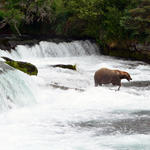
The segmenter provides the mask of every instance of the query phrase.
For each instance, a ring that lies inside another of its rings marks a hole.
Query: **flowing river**
[[[97,46],[97,45],[89,41],[74,41],[68,43],[64,42],[57,44],[53,42],[42,42],[32,47],[20,45],[10,52],[0,50],[0,56],[5,56],[17,60],[29,62],[37,66],[39,72],[37,76],[29,76],[21,72],[14,69],[3,63],[4,59],[1,59],[0,66],[0,146],[2,150],[149,150],[150,148],[150,65],[139,61],[129,61],[101,55]],[[94,87],[94,78],[93,78],[95,71],[101,67],[105,67],[122,70],[129,72],[133,80],[130,82],[122,79],[122,86],[119,91],[116,92],[117,86],[107,85],[100,87]],[[66,69],[50,67],[54,64],[72,64],[77,66],[77,71]]]

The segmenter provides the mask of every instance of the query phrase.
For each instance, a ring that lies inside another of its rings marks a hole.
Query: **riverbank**
[[[150,49],[144,49],[144,47],[143,45],[143,49],[129,49],[131,48],[125,49],[108,49],[110,48],[106,49],[102,49],[101,52],[102,54],[112,56],[121,58],[125,59],[134,60],[142,61],[148,63],[150,63]]]

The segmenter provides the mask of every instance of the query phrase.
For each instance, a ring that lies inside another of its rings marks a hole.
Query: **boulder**
[[[16,61],[11,59],[7,57],[0,57],[3,58],[5,61],[5,63],[12,67],[17,69],[21,71],[30,75],[37,75],[38,74],[38,70],[36,66],[30,63],[26,62]]]
[[[65,69],[77,70],[76,67],[76,65],[72,65],[68,64],[69,65],[60,64],[56,64],[58,65],[51,65],[51,67],[59,67]]]

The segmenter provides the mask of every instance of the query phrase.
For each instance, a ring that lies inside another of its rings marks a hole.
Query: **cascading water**
[[[0,51],[0,56],[6,56],[16,60],[28,61],[36,65],[39,72],[37,76],[31,77],[21,72],[9,67],[2,62],[1,68],[0,81],[1,96],[0,103],[2,111],[10,108],[17,107],[17,108],[7,112],[1,112],[0,117],[1,122],[0,127],[0,146],[5,150],[68,150],[141,150],[149,150],[150,146],[149,142],[150,138],[150,129],[149,125],[150,119],[150,99],[149,95],[150,85],[149,78],[150,66],[142,62],[121,60],[106,56],[100,55],[98,48],[95,44],[89,41],[75,41],[70,43],[64,42],[58,44],[51,42],[40,42],[39,44],[32,47],[19,45],[10,53],[4,51]],[[101,67],[115,68],[117,69],[124,70],[130,73],[133,80],[130,84],[128,81],[123,80],[120,91],[116,92],[117,87],[110,86],[94,87],[94,83],[93,76],[95,71]],[[50,66],[54,64],[77,64],[77,71],[59,68],[54,68]],[[30,103],[37,103],[29,107]]]
[[[30,90],[32,87],[32,85],[29,85],[29,81],[30,81],[26,75],[18,71],[17,71],[11,67],[10,67],[6,64],[3,63],[5,62],[0,62],[0,67],[1,71],[0,76],[0,112],[3,111],[5,111],[14,107],[23,106],[32,104],[36,102],[34,97],[33,96],[32,92]],[[28,82],[26,80],[27,78]]]
[[[90,55],[94,54],[98,54],[98,46],[97,48],[96,44],[92,43],[87,40],[88,41],[76,41],[68,43],[67,42],[59,43],[58,44],[53,42],[45,42],[43,41],[36,45],[32,47],[26,46],[22,46],[20,45],[16,47],[16,51],[14,51],[12,55],[17,56],[23,58],[27,58],[31,57],[34,58],[40,57],[38,58],[49,57],[62,57],[79,56]]]

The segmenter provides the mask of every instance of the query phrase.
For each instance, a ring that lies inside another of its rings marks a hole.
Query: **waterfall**
[[[5,111],[12,108],[22,106],[29,105],[35,103],[35,99],[33,94],[33,90],[31,91],[33,84],[33,82],[31,85],[30,77],[29,77],[25,74],[10,67],[2,62],[0,62],[0,112],[3,111]]]
[[[46,57],[62,57],[77,56],[94,55],[98,54],[99,53],[99,49],[97,45],[96,44],[91,42],[87,40],[85,41],[80,41],[66,42],[58,43],[42,41],[38,44],[35,44],[37,45],[31,47],[27,46],[19,45],[16,47],[15,51],[12,52],[12,55],[21,58],[26,58],[33,57],[31,58],[37,57],[41,58]]]
[[[92,55],[96,55],[99,52],[98,47],[96,44],[87,40],[85,41],[75,41],[67,43],[67,42],[58,43],[42,41],[40,43],[30,47],[26,45],[19,45],[13,50],[10,53],[7,51],[0,50],[0,56],[5,56],[11,58],[15,60],[19,59],[27,61],[30,59],[32,60],[34,58],[55,57],[53,58],[59,57],[80,56]],[[13,68],[8,66],[8,65],[1,61],[0,64],[0,111],[7,110],[14,107],[23,106],[28,105],[34,103],[36,98],[35,99],[36,95],[34,92],[35,87],[32,86],[36,86],[34,82],[31,77]]]

